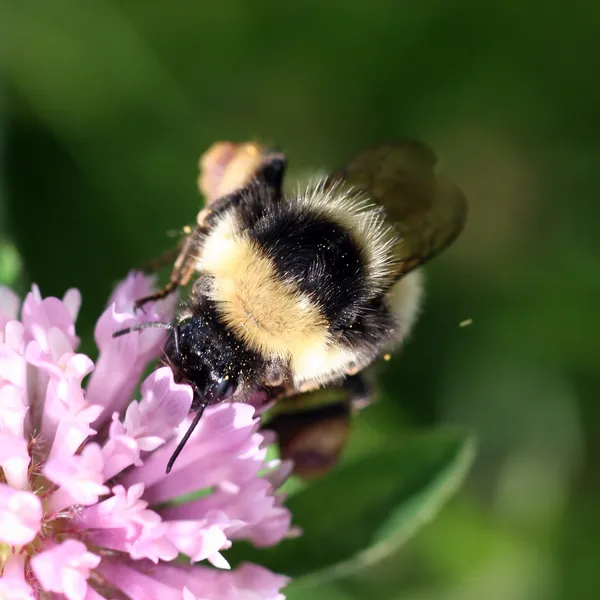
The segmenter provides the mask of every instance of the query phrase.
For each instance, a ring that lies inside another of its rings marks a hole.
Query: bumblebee
[[[172,367],[176,380],[193,386],[195,418],[167,465],[168,473],[207,406],[227,400],[260,404],[280,399],[286,407],[268,425],[277,431],[284,456],[294,458],[297,471],[310,475],[328,469],[338,456],[345,440],[349,413],[368,403],[371,395],[361,372],[378,357],[394,350],[406,339],[418,315],[422,294],[422,276],[418,268],[451,244],[463,229],[468,208],[461,190],[436,171],[437,158],[426,146],[414,140],[401,140],[364,150],[338,170],[292,193],[284,191],[285,155],[254,143],[244,144],[218,143],[203,156],[200,186],[208,201],[178,248],[169,283],[157,294],[138,300],[138,306],[163,297],[191,282],[190,294],[175,323],[148,323],[116,332],[115,336],[150,327],[169,329],[163,360]]]

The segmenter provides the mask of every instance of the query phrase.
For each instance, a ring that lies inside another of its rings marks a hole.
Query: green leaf
[[[242,560],[255,561],[277,572],[302,579],[302,587],[312,586],[343,577],[375,563],[396,550],[420,528],[431,520],[463,481],[472,462],[474,451],[474,441],[462,432],[445,430],[414,436],[338,470],[291,497],[287,504],[293,514],[293,522],[304,531],[301,537],[284,541],[275,548],[256,549],[236,544],[227,556],[233,563]]]

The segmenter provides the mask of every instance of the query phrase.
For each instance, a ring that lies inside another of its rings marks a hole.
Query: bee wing
[[[394,281],[438,255],[455,240],[464,228],[467,214],[467,202],[461,190],[453,183],[436,172],[437,158],[429,148],[417,141],[406,139],[380,145],[364,150],[328,177],[327,184],[335,184],[341,180],[343,184],[362,191],[374,202],[383,207],[390,223],[394,225],[398,239],[394,247],[395,268]]]

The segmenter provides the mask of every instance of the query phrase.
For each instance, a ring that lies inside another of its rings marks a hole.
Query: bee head
[[[177,379],[190,383],[194,389],[194,398],[191,409],[195,410],[201,405],[211,405],[231,398],[237,390],[242,366],[239,355],[243,352],[214,315],[207,311],[186,318],[172,328],[164,349],[166,358],[173,368]]]
[[[196,412],[191,425],[180,441],[167,465],[167,473],[170,471],[176,459],[187,442],[207,406],[231,399],[235,400],[234,396],[243,384],[251,385],[264,365],[262,360],[255,354],[245,349],[241,342],[231,333],[221,321],[213,304],[207,301],[200,312],[194,312],[176,324],[157,322],[142,323],[113,333],[114,338],[136,331],[152,328],[167,329],[169,333],[164,348],[165,361],[171,366],[176,381],[190,384],[194,392],[191,410]]]

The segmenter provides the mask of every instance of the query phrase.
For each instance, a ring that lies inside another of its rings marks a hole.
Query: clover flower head
[[[14,292],[0,286],[0,599],[18,600],[53,597],[81,600],[112,598],[179,600],[258,598],[279,599],[287,579],[250,563],[232,570],[221,552],[240,538],[259,546],[275,545],[290,532],[290,515],[276,489],[290,467],[283,463],[267,463],[266,450],[271,437],[262,433],[253,406],[228,402],[208,408],[170,475],[164,473],[167,459],[188,426],[192,394],[189,386],[175,382],[170,367],[159,367],[142,382],[140,401],[131,400],[145,368],[160,355],[165,332],[153,329],[113,339],[113,332],[141,321],[171,320],[174,308],[174,299],[151,304],[141,313],[135,314],[133,301],[152,292],[153,279],[134,273],[118,286],[95,327],[95,340],[100,354],[95,362],[77,350],[79,342],[74,326],[82,299],[76,290],[69,290],[63,298],[43,298],[35,285],[22,304]]]

